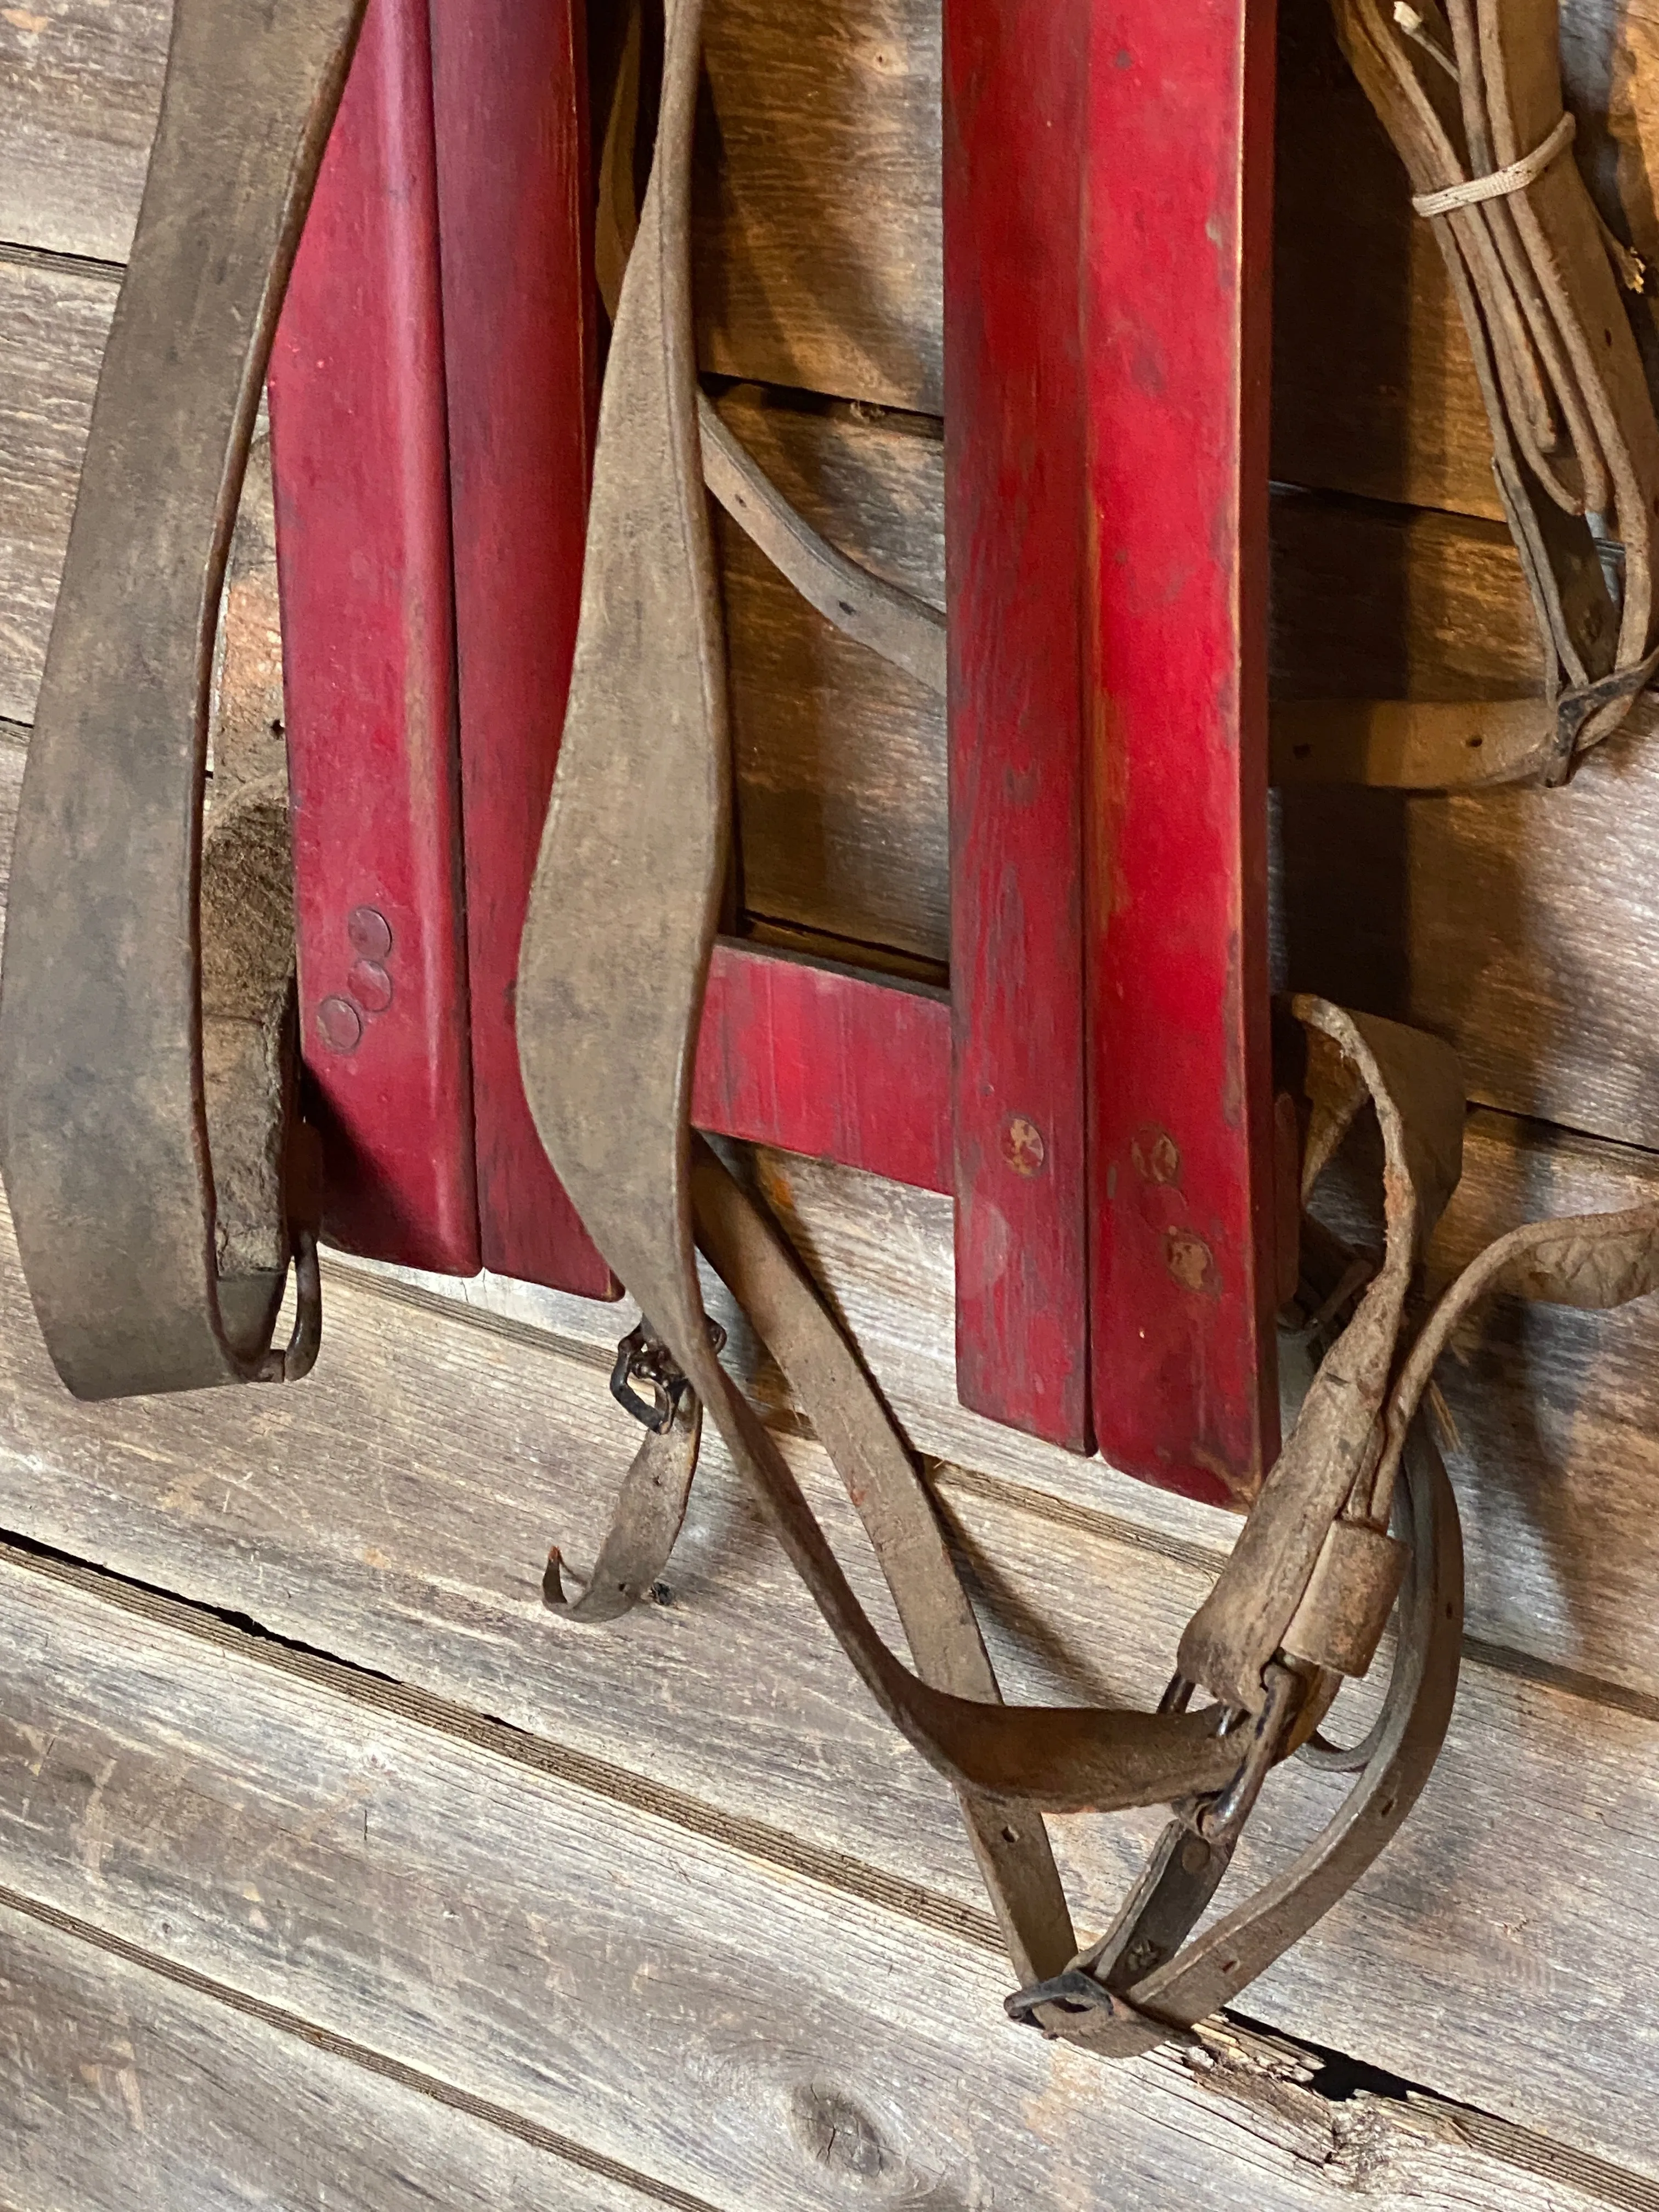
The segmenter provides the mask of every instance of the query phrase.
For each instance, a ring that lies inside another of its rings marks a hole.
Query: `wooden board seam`
[[[1331,2095],[1318,2086],[1322,2071],[1342,2054],[1225,2015],[1201,2027],[1199,2047],[1185,2055],[1170,2051],[1152,2063],[1184,2067],[1218,2098],[1237,2107],[1246,2129],[1281,2142],[1285,2124],[1322,2140],[1318,2115],[1334,2106],[1358,2106],[1371,2135],[1333,2125],[1328,2147],[1316,2160],[1349,2186],[1372,2165],[1376,2136],[1448,2135],[1499,2163],[1634,2212],[1659,2212],[1659,2188],[1638,2174],[1523,2125],[1402,2081],[1403,2097],[1362,2086],[1356,2095]],[[681,2212],[714,2212],[707,2199],[650,2176],[532,2118],[167,1956],[63,1908],[0,1883],[0,1913],[10,1912],[378,2076],[520,2140],[526,2145]],[[272,1648],[194,1608],[65,1560],[24,1553],[0,1540],[0,1559],[246,1658],[271,1662]],[[281,1655],[295,1656],[295,1647],[276,1646],[278,1669],[303,1675],[310,1670],[283,1668]]]
[[[636,2191],[642,2197],[684,2212],[715,2212],[707,2200],[635,2170],[557,2131],[286,2010],[152,1952],[66,1911],[0,1884],[0,1911],[10,1911],[224,2006],[237,2013],[477,2120],[579,2168]]]
[[[672,1787],[471,1710],[453,1700],[275,1635],[254,1623],[250,1631],[202,1607],[39,1546],[24,1545],[0,1534],[0,1562],[69,1588],[132,1616],[252,1662],[323,1693],[421,1728],[603,1800],[617,1802],[740,1854],[923,1925],[998,1957],[1004,1948],[993,1914],[766,1823],[729,1813]],[[549,1621],[550,1654],[561,1636],[583,1634]]]
[[[1111,1543],[1127,1546],[1210,1575],[1219,1571],[1225,1553],[1079,1503],[1036,1486],[981,1474],[949,1460],[922,1455],[944,1503],[953,1491]],[[349,1275],[356,1289],[445,1317],[544,1353],[574,1360],[595,1372],[609,1370],[607,1350],[397,1279],[369,1267],[327,1255],[325,1272]],[[1659,1698],[1598,1674],[1549,1661],[1494,1642],[1466,1636],[1462,1648],[1464,1660],[1502,1674],[1538,1683],[1587,1702],[1613,1708],[1644,1720],[1659,1722]],[[752,1401],[767,1428],[780,1435],[816,1441],[809,1421],[792,1407],[764,1397]],[[1586,1140],[1601,1146],[1609,1140],[1591,1136]]]
[[[1414,2090],[1407,2101],[1413,2110],[1426,2106],[1448,2118],[1457,2134],[1469,2145],[1522,2171],[1638,2212],[1659,2212],[1659,2188],[1641,2175],[1534,2130],[1467,2106],[1448,2103],[1428,2092]]]
[[[52,270],[62,274],[119,285],[125,276],[125,264],[9,240],[0,240],[0,261],[20,267]]]

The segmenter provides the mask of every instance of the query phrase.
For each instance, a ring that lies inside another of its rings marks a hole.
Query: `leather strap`
[[[690,284],[690,150],[700,58],[700,0],[674,0],[668,16],[657,149],[641,227],[622,286],[602,400],[577,651],[560,758],[523,941],[517,1003],[525,1088],[545,1146],[597,1244],[674,1354],[868,1690],[901,1731],[955,1784],[1059,1809],[1122,1807],[1225,1783],[1236,1762],[1208,1716],[1000,1707],[959,1698],[921,1680],[890,1650],[864,1613],[775,1443],[709,1350],[693,1253],[689,1133],[690,1074],[727,854],[731,776],[720,617],[698,438]]]
[[[867,646],[942,697],[946,684],[945,625],[943,611],[875,575],[825,540],[784,497],[721,419],[706,393],[697,392],[697,410],[704,480],[709,492],[807,602],[835,627]],[[597,275],[604,306],[615,324],[623,273],[639,228],[632,176],[640,100],[641,9],[634,0],[622,44],[601,157],[596,246]]]
[[[526,1090],[548,1152],[593,1237],[717,1424],[735,1462],[866,1687],[896,1726],[957,1789],[1018,1963],[1054,1960],[1067,1934],[1036,1814],[1179,1802],[1204,1819],[1242,1818],[1267,1769],[1322,1711],[1335,1686],[1317,1636],[1303,1638],[1309,1653],[1245,1680],[1249,1640],[1225,1645],[1226,1704],[1190,1711],[1190,1688],[1157,1712],[1006,1707],[902,1443],[773,1224],[741,1198],[688,1128],[690,1070],[726,860],[730,775],[723,650],[706,501],[690,282],[690,148],[699,67],[699,0],[674,0],[668,16],[661,109],[649,188],[617,304],[600,419],[580,624],[565,732],[522,949],[517,1010]],[[699,1235],[805,1404],[866,1521],[911,1643],[915,1671],[887,1648],[862,1610],[777,1446],[710,1351],[693,1253]],[[1333,1522],[1343,1516],[1385,1389],[1407,1256],[1383,1292],[1362,1404],[1335,1441],[1317,1429],[1303,1458],[1322,1462],[1314,1504],[1294,1514],[1268,1617],[1301,1618]],[[1367,1047],[1333,1008],[1310,1015],[1365,1062],[1354,1096],[1384,1089]],[[1417,1743],[1431,1757],[1439,1726],[1432,1700],[1413,1699]],[[1402,1564],[1389,1550],[1371,1642],[1380,1633]],[[1033,2014],[1054,2033],[1073,2033],[1069,2014],[1037,1999]],[[981,1807],[1015,1808],[1000,1837]],[[1414,1249],[1415,1206],[1403,1233]]]
[[[1498,490],[1529,590],[1543,659],[1538,695],[1488,702],[1297,702],[1274,710],[1273,773],[1279,781],[1346,781],[1446,790],[1521,781],[1562,784],[1582,754],[1616,731],[1659,666],[1654,591],[1654,538],[1659,503],[1659,427],[1601,226],[1571,152],[1571,119],[1563,112],[1557,0],[1453,0],[1401,12],[1384,0],[1331,0],[1340,37],[1358,78],[1403,159],[1419,216],[1432,222],[1468,339],[1492,434]]]
[[[1396,1649],[1382,1711],[1358,1753],[1322,1760],[1359,1768],[1358,1779],[1328,1825],[1260,1890],[1182,1948],[1230,1867],[1242,1822],[1214,1837],[1204,1833],[1190,1806],[1179,1808],[1110,1929],[1048,1988],[1028,1988],[1006,2001],[1010,2014],[1111,2057],[1133,2057],[1220,2009],[1303,1936],[1354,1885],[1402,1823],[1430,1775],[1449,1725],[1458,1676],[1463,1614],[1462,1546],[1455,1503],[1437,1450],[1419,1428],[1405,1464],[1403,1531],[1412,1561],[1398,1615]]]
[[[314,1355],[318,1322],[314,1249],[301,1233],[301,1316],[288,1354],[270,1352],[284,1267],[222,1267],[204,1067],[201,945],[202,816],[212,650],[226,558],[276,318],[361,21],[362,0],[271,0],[253,10],[177,0],[161,113],[133,246],[102,368],[21,794],[0,989],[0,1149],[29,1290],[58,1372],[78,1396],[93,1398],[301,1373]],[[249,1102],[248,1127],[283,1118],[292,1067],[276,1071],[278,1097]],[[285,1261],[289,1224],[277,1219],[264,1241]],[[272,1071],[250,1060],[249,1079],[264,1087]],[[308,1213],[289,1176],[289,1205]]]

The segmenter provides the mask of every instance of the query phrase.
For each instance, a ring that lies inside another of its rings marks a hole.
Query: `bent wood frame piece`
[[[1276,1448],[1265,939],[1266,283],[1272,21],[1239,0],[1212,0],[1186,29],[1141,0],[1118,0],[1109,16],[951,0],[945,9],[945,307],[952,931],[951,995],[734,941],[719,948],[705,1012],[695,1100],[699,1125],[955,1194],[958,1389],[972,1410],[1193,1495],[1249,1498]],[[333,883],[322,898],[299,851],[306,1051],[330,1101],[403,1024],[415,1067],[444,1062],[470,1030],[471,1070],[434,1126],[468,1172],[453,1211],[475,1210],[446,1253],[390,1225],[424,1203],[416,1187],[351,1243],[380,1256],[462,1271],[477,1265],[593,1296],[612,1287],[534,1140],[516,1067],[511,994],[517,939],[569,678],[592,420],[592,250],[579,7],[537,19],[537,72],[522,68],[522,0],[443,0],[432,16],[438,131],[420,113],[410,151],[430,167],[386,249],[434,272],[441,229],[443,351],[394,357],[393,374],[422,388],[428,447],[447,366],[447,457],[454,533],[460,737],[410,695],[404,757],[422,756],[437,802],[380,822],[377,854],[402,844],[441,933],[465,930],[467,954],[380,1011],[347,1005],[361,971],[339,957],[361,902]],[[349,814],[367,766],[344,744],[340,712],[306,712],[307,670],[349,665],[345,595],[312,589],[284,565],[298,805],[325,773]],[[274,457],[284,517],[341,457],[337,416],[296,422],[303,345],[287,353]],[[400,544],[406,482],[391,469],[352,484],[358,554]],[[1113,473],[1114,452],[1161,456],[1155,501]],[[356,79],[336,138],[388,129]],[[340,1055],[318,1011],[338,966],[333,1006],[363,1047]],[[319,314],[304,284],[321,251],[303,260],[283,334]],[[434,698],[454,698],[454,667],[424,629]],[[353,163],[336,150],[318,196],[327,222]],[[1208,271],[1202,301],[1164,289],[1174,265]],[[1151,228],[1192,235],[1192,252],[1145,250]],[[409,1126],[393,1084],[374,1105],[400,1134]],[[465,900],[452,787],[465,792]],[[385,1175],[392,1155],[362,1147],[356,1172]],[[362,356],[343,372],[368,383],[384,370]]]

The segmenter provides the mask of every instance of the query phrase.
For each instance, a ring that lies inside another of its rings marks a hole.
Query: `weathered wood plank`
[[[971,2206],[1027,2191],[1035,2202],[1091,2204],[1109,2172],[1116,2204],[1206,2202],[1218,2169],[1248,2161],[1252,2203],[1277,2209],[1328,2203],[1355,2178],[1303,2105],[1217,2094],[1174,2054],[1109,2067],[1008,2027],[995,2004],[1002,1971],[979,1944],[848,1891],[790,1880],[712,1834],[690,1832],[622,1796],[595,1793],[539,1748],[453,1729],[443,1710],[293,1652],[131,1597],[122,1605],[13,1565],[0,1565],[0,1629],[9,1695],[0,1729],[9,1765],[26,1786],[0,1796],[0,1882],[255,2000],[280,2008],[574,2138],[662,2182],[734,2205],[788,2209],[848,2204],[876,2183],[890,2197]],[[1659,2033],[1644,1986],[1651,1974],[1609,1862],[1634,1842],[1651,1791],[1653,1724],[1626,1722],[1625,1741],[1580,1741],[1573,1781],[1610,1816],[1595,1881],[1548,1896],[1570,1923],[1554,1932],[1571,1966],[1579,2055],[1567,2138],[1614,2142],[1627,2166],[1651,2156],[1652,2121],[1622,2084]],[[1404,2005],[1385,1961],[1342,1990],[1343,2018],[1364,2029],[1380,2006],[1453,2033],[1470,2008],[1485,2008],[1488,2084],[1514,2109],[1534,2091],[1507,2065],[1523,2038],[1550,2033],[1552,1985],[1570,1970],[1531,1958],[1524,2026],[1510,1986],[1452,1987],[1446,1930],[1464,1902],[1465,1856],[1416,1942],[1412,2001]],[[1468,1777],[1449,1775],[1440,1796],[1462,1805],[1462,1840],[1479,1853],[1486,1808],[1468,1796]],[[1534,1848],[1560,1808],[1539,1808],[1518,1839]]]
[[[753,0],[720,0],[709,9],[698,285],[705,362],[724,373],[936,413],[942,409],[939,0],[824,0],[804,16]],[[1284,480],[1497,517],[1487,435],[1462,332],[1433,241],[1410,215],[1401,166],[1336,51],[1325,0],[1285,0],[1281,10],[1275,369],[1276,471]],[[0,15],[0,238],[118,261],[128,250],[157,102],[169,11],[159,0],[34,0]],[[1610,0],[1565,0],[1561,44],[1568,100],[1581,120],[1577,155],[1606,215],[1653,264],[1659,262],[1659,213],[1650,177],[1659,161],[1659,19]],[[1639,336],[1659,362],[1659,325],[1648,301],[1635,306]]]
[[[528,2142],[524,2135],[453,2106],[34,1919],[25,1911],[0,1907],[0,2191],[13,2212],[247,2212],[314,2206],[338,2212],[536,2212],[555,2201],[562,2212],[651,2212],[662,2200]]]
[[[842,937],[872,941],[931,959],[947,959],[949,900],[945,737],[942,702],[917,683],[846,637],[806,605],[742,532],[720,515],[719,538],[725,575],[744,904],[755,915]],[[816,526],[878,573],[939,605],[944,605],[943,447],[925,417],[872,418],[840,407],[804,416],[744,390],[724,401],[721,412],[769,474]]]
[[[0,12],[0,142],[7,155],[0,173],[0,239],[110,261],[125,261],[131,244],[159,101],[172,10],[167,0],[27,0]]]
[[[1651,1079],[1659,908],[1652,859],[1654,823],[1659,817],[1659,761],[1650,730],[1629,730],[1613,741],[1563,793],[1496,792],[1478,797],[1409,799],[1380,792],[1304,790],[1283,794],[1283,973],[1301,987],[1435,1030],[1458,1046],[1474,1098],[1638,1146],[1659,1146],[1659,1096]]]
[[[870,1708],[717,1451],[709,1451],[660,1603],[609,1635],[560,1630],[539,1608],[537,1576],[550,1537],[588,1558],[632,1440],[605,1395],[603,1363],[334,1273],[325,1359],[305,1389],[74,1407],[46,1371],[12,1269],[0,1305],[8,1433],[0,1456],[0,1526],[160,1584],[557,1741],[575,1761],[603,1764],[617,1795],[661,1807],[682,1826],[716,1829],[775,1867],[992,1939],[948,1794]],[[1659,1702],[1650,1693],[1574,1695],[1534,1658],[1495,1653],[1468,1669],[1445,1765],[1405,1833],[1340,1915],[1251,1992],[1251,2014],[1622,2158],[1632,2154],[1595,2115],[1607,2038],[1659,2032],[1644,1945],[1628,1942],[1640,1875],[1619,1870],[1659,1783]],[[959,1471],[939,1486],[986,1601],[1000,1666],[1013,1696],[1153,1698],[1182,1621],[1206,1589],[1226,1522],[1192,1507],[1183,1538],[1164,1499],[1078,1462],[1097,1508]],[[1146,1820],[1059,1823],[1060,1859],[1085,1926],[1102,1923],[1151,1828]],[[1296,1768],[1279,1783],[1246,1862],[1258,1869],[1321,1817],[1331,1785]],[[819,1453],[798,1438],[788,1448],[873,1612],[891,1620]],[[1653,1635],[1638,1565],[1584,1543],[1585,1571],[1619,1584],[1632,1644]],[[1492,2015],[1511,2018],[1516,1977],[1528,1984],[1522,2045],[1494,2045]],[[1606,1821],[1576,1856],[1561,1790]],[[884,1346],[864,1343],[884,1383]],[[1504,1468],[1488,1518],[1501,1521]]]
[[[114,283],[35,264],[17,264],[0,258],[0,715],[25,723],[33,716],[89,421],[94,390],[115,301]]]
[[[703,360],[714,370],[939,412],[941,386],[940,70],[939,0],[829,0],[785,18],[763,0],[720,0],[708,9],[697,286]],[[32,0],[0,14],[0,240],[118,262],[129,252],[159,100],[171,11],[165,0]]]

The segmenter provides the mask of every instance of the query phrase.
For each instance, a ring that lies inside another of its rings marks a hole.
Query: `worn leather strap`
[[[1188,1810],[1176,1817],[1110,1930],[1074,1960],[1044,2006],[1030,1989],[1007,2001],[1010,2013],[1112,2057],[1132,2057],[1220,2009],[1310,1929],[1364,1872],[1404,1821],[1432,1770],[1450,1719],[1457,1682],[1463,1613],[1462,1549],[1455,1504],[1438,1454],[1419,1429],[1406,1459],[1404,1488],[1411,1569],[1400,1607],[1396,1649],[1382,1712],[1370,1735],[1357,1781],[1328,1825],[1279,1873],[1189,1943],[1182,1944],[1227,1872],[1237,1834],[1216,1849],[1197,1831]]]
[[[809,604],[835,627],[867,646],[942,697],[946,684],[945,623],[942,610],[872,574],[823,538],[783,495],[722,420],[705,392],[698,392],[697,410],[705,483],[722,507]],[[602,300],[614,323],[623,277],[639,228],[632,172],[639,119],[641,27],[640,0],[633,0],[619,56],[600,162],[596,261]]]
[[[1275,709],[1273,769],[1278,781],[1358,781],[1425,790],[1521,781],[1563,783],[1578,757],[1615,731],[1659,665],[1654,602],[1654,538],[1659,501],[1659,428],[1600,221],[1572,156],[1559,74],[1558,0],[1449,0],[1444,15],[1429,0],[1403,26],[1389,0],[1331,0],[1340,37],[1358,80],[1401,153],[1420,214],[1431,222],[1461,312],[1492,436],[1494,477],[1533,603],[1544,664],[1536,696],[1491,701],[1302,701]]]
[[[882,1711],[954,1784],[1061,1810],[1127,1805],[1223,1784],[1235,1764],[1207,1716],[1000,1707],[957,1697],[921,1680],[890,1650],[864,1613],[775,1444],[708,1349],[692,1248],[688,1098],[693,1053],[726,859],[731,785],[722,642],[697,427],[690,263],[691,134],[700,59],[698,0],[676,0],[668,19],[657,150],[640,229],[622,287],[603,394],[578,644],[560,760],[524,937],[518,998],[521,1064],[543,1143],[595,1240],[690,1380],[789,1555]]]
[[[775,1223],[702,1139],[693,1139],[692,1194],[699,1245],[783,1370],[860,1516],[895,1605],[916,1668],[924,1681],[963,1698],[996,1705],[1001,1694],[971,1605],[958,1577],[933,1506],[888,1411]],[[969,1837],[1017,1972],[1026,1981],[1057,1972],[1075,1947],[1072,1924],[1042,1816],[1034,1808],[957,1789]]]
[[[1156,1713],[1003,1706],[969,1611],[900,1440],[773,1224],[741,1198],[688,1131],[690,1070],[726,858],[730,769],[724,674],[693,350],[690,261],[690,156],[698,69],[698,0],[679,0],[669,9],[660,120],[646,205],[617,303],[601,414],[579,639],[566,726],[522,951],[517,1009],[526,1088],[548,1152],[599,1244],[696,1389],[769,1521],[878,1706],[958,1790],[1017,1961],[1054,1960],[1066,1932],[1036,1814],[1161,1802],[1226,1807],[1248,1768],[1250,1788],[1327,1704],[1334,1686],[1314,1639],[1308,1659],[1278,1668],[1279,1704],[1260,1720],[1261,1689],[1195,1712],[1182,1697]],[[805,1404],[864,1516],[912,1645],[915,1672],[888,1649],[862,1610],[777,1446],[709,1350],[693,1252],[699,1235]],[[1342,1514],[1376,1411],[1322,1476],[1323,1523],[1297,1518],[1288,1610],[1296,1614],[1330,1522]],[[1073,2033],[1068,2013],[1037,2000],[1034,2014],[1054,2033]],[[987,1803],[1008,1810],[1000,1838]]]
[[[76,1395],[94,1398],[301,1372],[316,1345],[314,1255],[303,1239],[302,1319],[288,1356],[268,1351],[283,1279],[281,1267],[222,1274],[204,1093],[199,899],[211,653],[226,557],[276,314],[361,20],[362,0],[270,0],[256,10],[177,0],[161,113],[132,250],[102,368],[21,793],[0,988],[0,1151],[29,1290],[57,1370]],[[288,1223],[276,1221],[268,1242],[285,1255]]]

